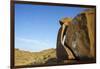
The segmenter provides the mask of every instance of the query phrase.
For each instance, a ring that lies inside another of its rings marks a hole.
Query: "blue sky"
[[[57,34],[60,27],[59,22],[60,19],[64,17],[72,17],[72,18],[76,16],[79,13],[83,11],[84,11],[85,8],[69,7],[65,6],[67,7],[61,6],[54,6],[38,5],[22,4],[15,4],[15,48],[18,48],[23,50],[34,51],[40,51],[46,49],[52,48],[56,48]]]

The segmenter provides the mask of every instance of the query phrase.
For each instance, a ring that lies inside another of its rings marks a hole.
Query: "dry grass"
[[[49,61],[47,60],[54,59],[52,58],[56,59],[56,50],[52,48],[53,49],[49,49],[38,52],[33,52],[25,51],[17,49],[15,49],[15,66],[24,65],[32,65],[45,64]]]

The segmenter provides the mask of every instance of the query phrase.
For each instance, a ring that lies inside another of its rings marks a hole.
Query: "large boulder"
[[[77,58],[80,59],[88,59],[93,58],[93,60],[96,56],[95,55],[95,9],[91,9],[87,10],[83,12],[78,15],[73,19],[71,24],[69,26],[66,32],[67,32],[67,36],[65,42],[72,50]]]
[[[67,24],[66,23],[67,30],[65,30],[64,35],[66,35],[65,41],[64,45],[65,43],[66,48],[69,48],[71,52],[72,52],[75,57],[75,60],[81,61],[84,60],[82,61],[87,60],[85,61],[90,60],[92,63],[91,59],[92,59],[94,63],[96,56],[95,47],[96,49],[95,42],[95,24],[96,26],[95,21],[95,17],[96,19],[95,14],[95,9],[87,9],[89,10],[84,10],[86,11],[82,12],[75,17],[74,17],[70,23],[71,24]],[[69,19],[68,21],[68,17],[66,21],[64,18],[64,22],[61,22],[60,20],[61,28],[59,30],[57,40],[57,50],[56,48],[57,52],[57,57],[58,61],[67,60],[69,60],[68,55],[69,57],[68,53],[70,52],[66,51],[66,50],[62,44],[61,41],[61,33],[63,32],[61,32],[63,28],[62,25],[67,22],[68,23]]]

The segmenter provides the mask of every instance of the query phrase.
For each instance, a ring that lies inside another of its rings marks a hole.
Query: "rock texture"
[[[89,9],[85,11],[80,13],[81,14],[79,14],[74,18],[72,20],[71,24],[70,24],[65,32],[66,33],[68,34],[66,34],[65,43],[66,47],[70,48],[70,49],[75,56],[76,58],[74,59],[82,61],[83,59],[83,61],[86,60],[86,61],[91,59],[95,61],[96,56],[95,52],[96,54],[95,50],[96,46],[95,45],[95,9]],[[66,54],[66,52],[64,48],[62,48],[60,41],[60,35],[62,34],[58,33],[57,48],[57,54],[59,60],[59,57],[62,61],[63,59],[63,58],[67,60],[68,58],[68,54]],[[60,29],[59,32],[61,29],[60,27]],[[62,56],[59,56],[60,55]]]
[[[72,21],[71,25],[69,25],[69,26],[66,32],[67,32],[67,36],[65,42],[66,40],[66,43],[72,50],[76,56],[76,57],[80,59],[83,58],[81,59],[88,58],[95,58],[95,41],[94,43],[95,37],[95,10],[94,9],[90,9],[86,11],[81,13],[75,17]]]

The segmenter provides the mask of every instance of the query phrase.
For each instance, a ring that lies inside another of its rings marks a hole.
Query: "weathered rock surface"
[[[69,61],[77,63],[78,60],[80,63],[95,62],[96,56],[95,47],[96,49],[95,42],[95,18],[96,18],[95,13],[95,9],[87,9],[89,10],[85,10],[85,11],[80,13],[74,17],[70,23],[68,22],[69,20],[69,18],[64,18],[64,22],[63,20],[60,20],[60,24],[61,26],[58,32],[57,42],[57,46],[56,50],[57,54],[56,53],[57,57],[57,60],[58,62],[63,61],[67,60],[65,61],[69,62],[71,62]],[[68,57],[68,56],[72,54],[67,54],[71,51],[73,53],[72,58],[74,54],[75,58],[74,60],[73,60]],[[63,40],[65,35],[66,37],[65,36],[64,46],[62,43],[62,38],[60,37],[63,37]],[[69,49],[70,49],[70,51],[66,51]],[[62,27],[65,26],[66,26],[66,28]],[[62,33],[63,31],[63,35]],[[65,48],[66,46],[66,50]]]
[[[69,26],[66,32],[67,32],[67,36],[65,42],[72,50],[77,58],[80,59],[85,59],[86,57],[86,59],[90,58],[94,58],[94,60],[96,56],[95,55],[95,9],[90,9],[88,10],[87,10],[81,13],[75,17],[72,21],[72,22]]]

